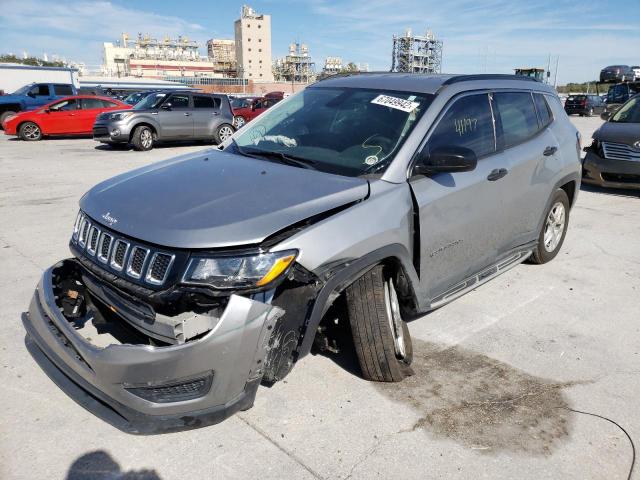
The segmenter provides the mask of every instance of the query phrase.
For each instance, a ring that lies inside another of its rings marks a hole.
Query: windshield
[[[133,93],[127,96],[124,100],[124,102],[130,105],[134,105],[138,103],[145,94],[141,92],[136,92],[138,93]]]
[[[133,109],[137,110],[157,108],[162,102],[166,98],[167,94],[165,93],[158,93],[149,95],[134,105]]]
[[[631,99],[618,110],[612,117],[610,121],[618,123],[640,123],[640,96],[636,96]]]
[[[317,169],[331,173],[353,176],[382,172],[389,164],[433,99],[433,95],[403,92],[363,89],[309,87],[303,91],[282,101],[276,106],[247,125],[234,141],[241,153],[259,155],[264,152],[305,161]]]
[[[237,109],[242,108],[249,107],[252,99],[248,98],[235,98],[231,100],[231,104],[232,108]]]
[[[29,90],[33,87],[33,84],[29,84],[31,85],[26,85],[13,92],[13,95],[26,95]]]

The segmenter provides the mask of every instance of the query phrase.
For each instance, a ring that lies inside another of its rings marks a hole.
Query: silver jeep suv
[[[148,95],[130,110],[114,111],[98,115],[93,127],[93,137],[97,141],[111,145],[132,145],[134,149],[143,151],[152,149],[155,143],[166,141],[191,140],[212,140],[216,143],[221,143],[234,133],[232,110],[227,96],[185,91],[160,91]]]
[[[180,430],[218,422],[237,411],[251,408],[259,383],[271,384],[281,379],[315,346],[334,345],[322,318],[339,298],[346,302],[345,323],[351,331],[364,378],[376,381],[399,381],[411,374],[412,346],[406,319],[439,307],[522,262],[545,263],[556,257],[566,235],[570,211],[580,187],[579,137],[552,88],[524,77],[493,75],[468,76],[393,74],[366,74],[325,79],[284,100],[233,135],[220,147],[147,166],[99,184],[82,197],[70,244],[73,255],[45,271],[24,320],[29,351],[56,383],[86,407],[126,431],[144,433]]]

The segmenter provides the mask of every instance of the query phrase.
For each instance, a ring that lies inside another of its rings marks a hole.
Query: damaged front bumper
[[[278,307],[232,294],[213,329],[197,339],[179,345],[159,346],[114,343],[102,348],[79,334],[58,304],[53,283],[56,269],[67,261],[63,261],[45,271],[33,297],[27,314],[23,315],[23,322],[27,331],[26,344],[31,354],[53,381],[76,401],[93,413],[128,433],[146,434],[175,431],[200,427],[220,422],[238,411],[250,408],[261,380],[272,329],[284,311]]]

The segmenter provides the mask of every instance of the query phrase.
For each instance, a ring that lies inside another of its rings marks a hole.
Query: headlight
[[[242,256],[192,257],[189,263],[182,281],[186,283],[209,285],[221,289],[262,287],[274,281],[286,272],[297,256],[297,250],[286,250],[288,251],[272,252]]]
[[[127,118],[132,115],[133,115],[133,112],[121,112],[119,113],[113,113],[109,115],[109,120],[114,121],[118,121],[123,120]]]

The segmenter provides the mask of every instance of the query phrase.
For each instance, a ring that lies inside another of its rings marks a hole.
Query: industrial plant
[[[315,80],[315,64],[310,56],[308,46],[305,44],[296,43],[289,44],[289,54],[281,59],[277,59],[273,68],[275,77],[277,81],[281,81],[303,83],[308,83]]]
[[[413,35],[411,29],[407,29],[403,35],[394,35],[393,39],[392,60],[391,71],[397,72],[418,73],[441,73],[442,65],[442,56],[443,42],[437,39],[432,31],[428,30],[424,36]]]

